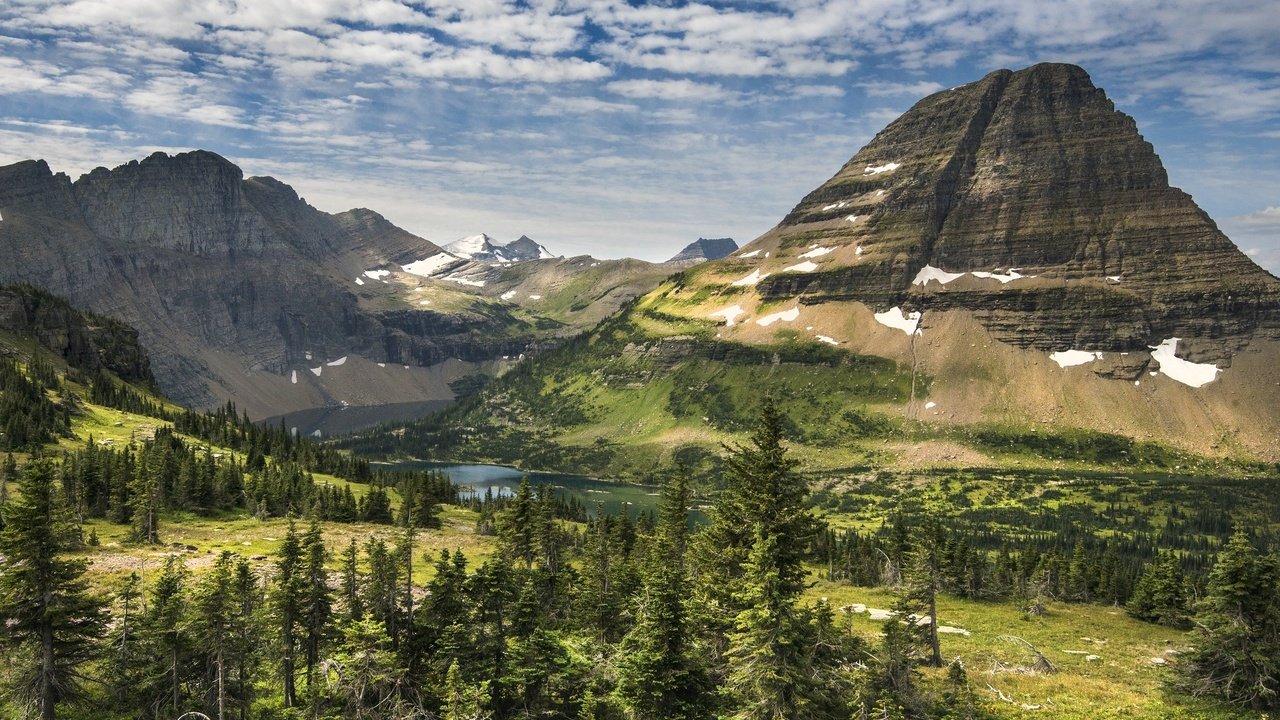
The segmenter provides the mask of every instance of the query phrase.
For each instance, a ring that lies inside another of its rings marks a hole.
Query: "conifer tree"
[[[1172,553],[1167,553],[1149,566],[1139,580],[1126,607],[1129,615],[1141,620],[1181,628],[1188,627],[1189,601],[1185,577],[1179,559]]]
[[[138,572],[132,572],[115,596],[119,609],[116,623],[108,637],[108,653],[106,677],[109,683],[113,701],[122,709],[127,708],[130,698],[144,682],[146,659],[139,619],[140,606],[142,597],[142,585]]]
[[[296,658],[300,636],[304,634],[306,593],[308,589],[307,584],[304,549],[295,524],[291,521],[278,553],[278,570],[273,586],[272,601],[281,653],[281,672],[283,687],[283,701],[286,708],[294,707],[297,703],[296,678],[297,673]]]
[[[6,642],[16,651],[10,656],[17,666],[17,684],[13,694],[32,703],[40,720],[54,720],[57,705],[80,698],[82,677],[78,669],[94,657],[104,624],[102,602],[90,595],[84,577],[86,562],[58,557],[76,531],[71,525],[64,503],[55,489],[51,464],[35,460],[19,476],[19,494],[4,507],[4,528],[0,533],[0,555],[5,559],[4,572],[0,574],[0,618],[6,626]]]
[[[161,708],[167,704],[175,714],[182,708],[182,690],[188,678],[188,655],[190,643],[186,591],[187,569],[179,556],[169,555],[166,560],[152,593],[145,618],[146,633],[158,647],[154,657],[158,670],[150,674],[159,682],[153,693],[156,705]]]
[[[1231,702],[1262,710],[1280,707],[1280,588],[1280,570],[1274,557],[1258,553],[1246,533],[1237,530],[1211,571],[1204,598],[1197,610],[1196,623],[1204,630],[1193,648],[1182,657],[1179,667],[1183,687],[1191,693],[1217,695]]]
[[[235,686],[239,719],[246,720],[253,700],[252,694],[253,682],[262,648],[260,631],[264,624],[260,612],[263,602],[262,591],[256,574],[246,558],[239,558],[236,564],[234,583],[236,610],[234,626],[235,650],[234,654]]]
[[[322,645],[328,632],[332,609],[328,586],[328,572],[325,567],[326,551],[319,522],[313,520],[302,542],[303,567],[302,612],[301,618],[305,649],[305,672],[308,690],[314,701],[318,701],[318,695],[314,686],[316,666],[319,662]]]
[[[200,580],[194,599],[194,638],[212,677],[210,692],[213,701],[209,704],[215,711],[217,720],[225,720],[227,716],[227,702],[230,668],[235,663],[237,647],[234,635],[234,625],[238,618],[235,579],[235,555],[229,551],[223,551],[213,566]]]
[[[937,596],[942,590],[943,580],[941,528],[936,518],[928,517],[921,525],[911,549],[907,552],[895,609],[904,621],[914,637],[926,647],[929,666],[942,667],[942,661],[938,633]]]
[[[133,541],[146,544],[156,544],[160,543],[159,532],[159,517],[161,488],[158,473],[153,471],[147,452],[139,451],[135,465],[135,474],[129,486],[129,507],[133,525],[131,535]]]
[[[780,537],[758,529],[742,582],[738,600],[745,608],[736,616],[728,651],[729,673],[723,688],[733,711],[725,717],[735,720],[798,720],[811,717],[811,699],[815,691],[806,645],[806,628],[795,604],[801,585],[785,574],[787,552],[782,548]]]
[[[711,708],[710,681],[705,668],[695,654],[684,599],[687,577],[684,560],[689,494],[688,483],[683,475],[678,475],[664,486],[661,510],[661,523],[639,609],[639,621],[621,642],[618,666],[618,693],[635,720],[696,720],[709,717]]]
[[[340,590],[342,597],[345,602],[346,620],[353,621],[362,619],[364,612],[363,599],[360,592],[360,577],[358,569],[358,547],[354,536],[342,555]]]

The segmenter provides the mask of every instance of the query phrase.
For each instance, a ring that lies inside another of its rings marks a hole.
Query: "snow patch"
[[[892,162],[877,166],[867,165],[864,171],[864,175],[875,175],[896,170],[902,165],[899,163]]]
[[[385,368],[386,365],[387,364],[379,362],[381,363],[377,363],[377,366],[381,368]]]
[[[322,375],[323,366],[319,366],[314,368],[310,368],[310,370],[314,375],[318,377]]]
[[[500,300],[508,301],[515,297],[517,293],[515,290],[510,290],[500,295]]]
[[[531,294],[530,293],[529,298],[533,300],[538,300],[542,299],[542,296],[538,294]]]
[[[1111,282],[1118,283],[1122,281],[1122,276],[1117,275],[1115,276],[1106,276],[1106,279]]]
[[[762,274],[758,268],[748,275],[738,280],[731,283],[732,286],[754,286],[770,274],[768,273]]]
[[[291,383],[293,384],[297,384],[297,373],[294,369],[291,373]]]
[[[827,336],[821,335],[816,336],[816,340],[831,345],[840,345],[839,341]]]
[[[744,258],[750,258],[756,256],[762,251],[758,249],[747,253],[743,253],[737,257]]]
[[[362,286],[365,284],[363,280],[363,279],[358,277],[354,280],[355,284]]]
[[[818,269],[818,265],[811,261],[806,261],[795,265],[784,268],[783,272],[800,272],[807,273],[812,272]]]
[[[800,312],[798,306],[791,309],[771,314],[760,318],[755,321],[758,325],[766,327],[778,321],[790,322],[797,319]]]
[[[1103,353],[1099,352],[1070,349],[1069,350],[1050,353],[1050,359],[1057,363],[1060,367],[1065,368],[1089,363],[1103,358]]]
[[[882,324],[902,331],[909,335],[919,334],[918,325],[922,315],[918,310],[904,315],[900,307],[895,306],[884,312],[874,314],[875,320]]]
[[[336,360],[327,363],[328,366],[334,367],[344,365],[347,359],[347,356],[343,356]]]
[[[918,273],[911,283],[915,285],[925,286],[931,281],[935,280],[943,285],[962,277],[965,273],[950,273],[930,265],[925,265]]]
[[[845,218],[845,220],[851,223],[856,223],[858,219],[858,215],[850,215]]]
[[[1157,346],[1152,346],[1152,358],[1159,362],[1159,371],[1173,379],[1190,386],[1197,388],[1215,380],[1220,369],[1212,364],[1191,362],[1177,357],[1175,353],[1180,339],[1175,337],[1164,340]]]
[[[443,279],[465,285],[477,287],[485,287],[485,281],[481,280],[473,280],[453,275],[451,275]]]
[[[745,314],[745,310],[738,304],[731,306],[709,314],[710,318],[724,318],[726,326],[730,327],[735,325],[736,319],[739,315]]]
[[[855,247],[855,256],[861,256],[864,251],[861,245]]]
[[[427,306],[431,305],[431,300],[425,299],[423,300],[418,301],[418,305],[421,306]]]
[[[460,259],[448,253],[440,252],[427,258],[402,266],[404,272],[420,276],[429,276],[444,267]]]
[[[364,272],[363,275],[368,278],[376,280],[379,280],[391,274],[389,270],[370,270]]]
[[[822,211],[829,211],[833,209],[840,209],[845,207],[851,204],[847,201],[839,201],[839,202],[827,205],[822,208]]]
[[[803,254],[799,255],[799,258],[803,259],[820,257],[833,252],[834,248],[820,247],[816,247]]]
[[[312,352],[308,351],[307,350],[304,354],[305,359],[310,360],[313,358]]]
[[[997,272],[976,271],[972,272],[972,275],[979,278],[998,280],[1002,284],[1006,284],[1014,280],[1026,277],[1036,277],[1034,276],[1025,276],[1020,274],[1017,268],[1010,268],[1007,272],[1002,274]]]
[[[936,407],[936,403],[932,401],[930,401],[925,404],[925,409],[928,410],[932,409]]]

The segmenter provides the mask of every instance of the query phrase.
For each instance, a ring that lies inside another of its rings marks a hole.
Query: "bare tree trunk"
[[[222,649],[218,650],[216,663],[217,669],[217,696],[218,720],[224,720],[225,696],[224,667],[224,657]]]
[[[53,681],[55,672],[54,661],[54,636],[52,624],[46,619],[43,623],[41,634],[41,676],[39,682],[39,691],[38,702],[41,720],[55,720],[55,705],[53,699]]]

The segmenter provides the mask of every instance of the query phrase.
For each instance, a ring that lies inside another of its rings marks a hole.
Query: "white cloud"
[[[868,96],[881,97],[907,96],[913,98],[920,98],[937,92],[945,88],[939,83],[931,81],[903,82],[895,82],[877,81],[856,83],[856,86],[862,88]]]
[[[630,98],[650,98],[668,100],[692,100],[711,101],[725,99],[734,95],[718,84],[697,82],[689,80],[659,80],[637,79],[609,82],[605,87],[611,92]]]

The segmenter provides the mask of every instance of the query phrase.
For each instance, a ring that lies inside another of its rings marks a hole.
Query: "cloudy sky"
[[[1189,192],[1258,263],[1280,274],[1280,16],[1272,0],[1076,0],[1054,3],[1025,0],[810,0],[733,3],[447,0],[6,0],[0,4],[0,164],[37,156],[72,176],[160,151],[206,148],[230,158],[251,175],[274,175],[326,212],[366,206],[440,244],[481,230],[504,240],[526,233],[560,253],[661,260],[698,236],[731,236],[744,243],[772,226],[806,192],[824,181],[878,130],[925,94],[976,79],[995,69],[1056,60],[1082,64],[1157,147],[1174,183]]]

